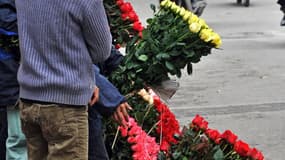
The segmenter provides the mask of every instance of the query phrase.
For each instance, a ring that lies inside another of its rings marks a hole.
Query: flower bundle
[[[124,0],[105,0],[104,3],[105,9],[109,20],[110,28],[113,38],[113,44],[117,47],[115,48],[120,48],[121,45],[125,45],[126,43],[130,41],[133,36],[140,35],[142,34],[143,27],[139,19],[130,2],[124,2]]]
[[[224,131],[222,134],[217,130],[208,128],[208,122],[204,118],[197,114],[188,128],[184,128],[183,133],[177,145],[172,147],[172,155],[171,155],[173,159],[181,159],[185,157],[193,159],[202,159],[206,157],[209,159],[238,160],[264,160],[264,156],[260,151],[255,148],[251,148],[245,141],[239,140],[237,136],[229,130]],[[181,150],[181,146],[188,146],[186,150]]]
[[[159,151],[159,147],[157,143],[156,145],[155,138],[150,136],[137,124],[133,118],[129,118],[128,127],[129,128],[120,127],[120,129],[122,137],[127,137],[127,139],[128,143],[132,145],[131,148],[131,149],[133,152],[132,156],[133,160],[156,160]]]
[[[156,137],[159,138],[160,148],[161,151],[168,152],[169,149],[172,144],[176,144],[177,143],[177,139],[175,139],[175,137],[180,135],[179,123],[178,122],[175,116],[170,110],[165,103],[162,102],[160,98],[156,95],[152,89],[148,89],[148,93],[145,89],[141,89],[138,93],[145,100],[150,104],[154,104],[154,109],[158,112],[157,116],[156,133]]]
[[[188,75],[192,73],[192,64],[199,62],[202,56],[205,56],[211,53],[211,49],[220,47],[221,43],[220,36],[216,33],[200,18],[199,18],[194,14],[177,5],[169,0],[164,0],[161,4],[161,8],[155,13],[153,18],[148,19],[146,28],[142,32],[142,37],[136,36],[126,45],[126,55],[123,62],[117,70],[111,75],[110,80],[119,87],[120,91],[126,94],[136,89],[140,89],[144,87],[144,85],[152,85],[159,84],[163,81],[169,79],[169,74],[181,77],[181,70],[187,66]]]

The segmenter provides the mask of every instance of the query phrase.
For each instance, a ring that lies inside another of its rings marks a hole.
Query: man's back
[[[101,0],[70,0],[66,1],[50,0],[16,0],[17,13],[20,41],[20,47],[22,55],[18,78],[20,85],[20,97],[26,99],[48,102],[77,105],[86,105],[92,94],[94,83],[93,79],[92,64],[98,62],[105,60],[109,55],[111,47],[111,37],[103,5]]]

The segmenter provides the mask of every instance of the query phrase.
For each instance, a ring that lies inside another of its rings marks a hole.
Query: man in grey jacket
[[[20,110],[22,125],[22,129],[27,139],[28,155],[28,160],[69,160],[73,159],[80,160],[88,160],[88,121],[87,109],[88,101],[91,106],[98,100],[98,90],[96,89],[94,80],[93,63],[97,63],[105,60],[109,55],[111,51],[111,35],[102,0],[72,0],[68,1],[50,0],[16,0],[16,4],[21,56],[21,61],[18,73],[18,79],[20,87]]]

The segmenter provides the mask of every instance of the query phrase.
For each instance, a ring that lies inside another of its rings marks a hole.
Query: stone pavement
[[[239,136],[239,138],[247,142],[252,146],[262,150],[267,160],[285,160],[283,156],[285,153],[285,27],[280,27],[279,25],[282,15],[276,2],[271,0],[251,0],[251,7],[238,6],[234,0],[208,0],[208,4],[202,16],[206,21],[215,31],[221,35],[223,41],[222,50],[213,50],[213,54],[202,58],[202,61],[193,65],[193,76],[187,76],[185,71],[183,78],[177,80],[180,82],[180,88],[173,98],[168,102],[170,107],[177,117],[182,125],[186,125],[197,114],[204,116],[209,123],[209,127],[217,129],[222,132],[226,129],[230,129]],[[144,24],[147,17],[151,17],[152,13],[149,7],[150,3],[158,4],[156,0],[130,0],[134,6]]]

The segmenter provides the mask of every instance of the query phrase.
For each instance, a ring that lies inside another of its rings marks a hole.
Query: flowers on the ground
[[[140,22],[130,3],[122,0],[106,0],[104,2],[110,22],[110,27],[113,35],[115,47],[126,46],[126,54],[122,63],[110,76],[109,80],[119,88],[120,92],[126,95],[128,103],[134,108],[130,113],[129,127],[125,128],[119,126],[120,134],[114,132],[119,127],[112,122],[107,124],[106,137],[106,144],[112,144],[110,152],[112,160],[123,160],[127,159],[144,160],[182,160],[186,159],[243,160],[263,160],[264,158],[261,152],[255,148],[251,148],[247,143],[239,139],[232,131],[228,130],[222,133],[215,129],[210,128],[207,120],[200,115],[196,115],[188,127],[184,127],[180,131],[180,126],[175,116],[164,102],[148,87],[152,85],[158,85],[163,81],[169,79],[169,75],[174,75],[181,78],[181,70],[186,68],[189,75],[192,73],[192,64],[200,61],[201,57],[210,54],[213,48],[219,48],[222,42],[220,36],[216,33],[207,25],[205,21],[189,11],[177,5],[169,0],[162,0],[160,9],[157,12],[153,6],[154,17],[147,20],[147,25],[144,29]]]
[[[172,146],[171,155],[171,159],[181,159],[186,156],[189,159],[202,159],[206,157],[209,159],[236,160],[264,160],[264,156],[260,151],[255,148],[251,148],[247,143],[242,140],[238,139],[238,137],[230,130],[226,130],[221,134],[218,130],[214,129],[208,128],[208,122],[200,115],[196,115],[189,126],[189,128],[184,127],[183,132],[177,144]],[[188,146],[182,150],[181,150],[183,146]],[[207,125],[202,125],[206,123]]]

